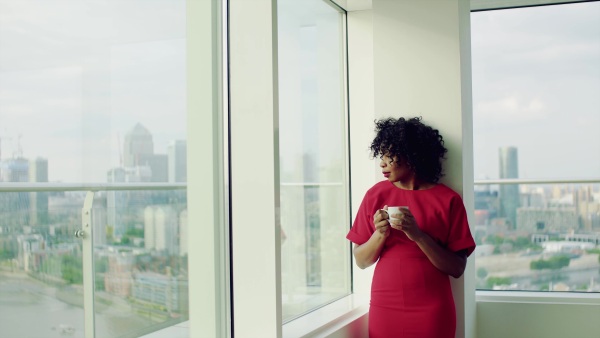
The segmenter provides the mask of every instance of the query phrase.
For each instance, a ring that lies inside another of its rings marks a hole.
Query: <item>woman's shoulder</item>
[[[454,190],[448,186],[442,183],[438,183],[431,189],[430,189],[432,193],[436,193],[434,194],[439,195],[445,196],[449,198],[457,198],[462,199],[462,197]]]

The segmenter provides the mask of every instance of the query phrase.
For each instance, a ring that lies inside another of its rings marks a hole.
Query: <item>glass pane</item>
[[[0,324],[2,336],[11,337],[84,337],[84,321],[82,279],[82,243],[72,235],[77,224],[81,222],[81,209],[83,198],[77,199],[63,193],[5,192],[0,194]],[[5,161],[1,172],[6,175],[15,173],[14,162]],[[42,214],[36,223],[30,223],[34,212]],[[41,210],[34,207],[41,205],[43,200],[46,208]]]
[[[474,120],[474,154],[476,179],[524,179],[523,184],[476,184],[475,199],[475,234],[478,245],[476,253],[477,285],[481,289],[600,292],[600,132],[600,28],[600,2],[586,3],[479,12],[472,13],[472,45]],[[561,180],[557,183],[535,184],[526,180]]]
[[[185,31],[185,0],[70,1],[66,0],[3,0],[0,4],[0,159],[19,158],[32,160],[38,157],[47,159],[48,171],[46,182],[106,182],[112,168],[125,168],[130,174],[126,177],[131,180],[161,182],[182,181],[186,178],[176,171],[167,172],[171,162],[178,159],[169,150],[185,143],[186,132]]]
[[[38,313],[48,314],[48,325],[20,325],[12,336],[52,337],[64,334],[83,335],[82,241],[73,239],[73,232],[81,226],[81,211],[85,192],[36,192],[34,187],[49,183],[106,183],[117,184],[166,182],[182,184],[186,182],[186,0],[126,0],[122,1],[0,0],[0,188],[4,182],[28,182],[34,191],[25,193],[0,192],[0,273],[8,273],[15,278],[33,278],[40,292],[31,287],[22,289],[37,297],[19,303],[7,296],[0,299],[0,326],[3,332],[13,333],[8,328],[23,321],[5,321],[14,314],[27,319]],[[172,191],[98,192],[94,206],[96,335],[119,337],[139,336],[187,318],[187,260],[185,252],[185,189]],[[176,293],[177,301],[147,300],[140,293],[141,284]],[[123,261],[133,263],[128,285],[116,283],[112,271],[124,268]],[[152,239],[163,244],[148,247],[144,238],[147,227],[164,227]],[[166,217],[173,217],[169,222],[147,221],[146,208]],[[0,293],[16,292],[8,277],[0,279]]]
[[[328,303],[350,292],[350,253],[347,243],[343,241],[349,225],[349,214],[345,122],[343,50],[343,15],[327,2],[320,0],[303,1],[279,0],[278,5],[279,90],[281,201],[282,249],[282,286],[283,320],[287,321],[299,315]]]
[[[94,227],[95,287],[96,334],[100,337],[136,337],[174,325],[188,318],[187,237],[187,215],[186,190],[177,191],[109,191],[96,194],[92,214],[92,222]],[[128,225],[122,235],[114,235],[111,225],[119,222]]]

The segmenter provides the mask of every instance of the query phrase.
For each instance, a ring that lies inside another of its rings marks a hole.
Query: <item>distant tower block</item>
[[[168,149],[168,167],[169,182],[173,183],[176,182],[187,182],[187,148],[185,140],[177,140],[170,143]]]
[[[30,223],[33,225],[38,225],[47,222],[48,208],[48,192],[30,192]],[[48,160],[44,158],[37,158],[29,162],[29,182],[33,183],[42,182],[48,182]]]
[[[510,223],[511,229],[516,229],[517,210],[520,205],[519,188],[519,184],[511,184],[509,185],[500,185],[500,216],[506,218]],[[515,179],[519,177],[518,172],[518,151],[516,147],[504,147],[499,149],[499,171],[501,179]]]
[[[124,136],[123,153],[123,167],[133,167],[144,164],[140,162],[143,157],[153,155],[154,151],[153,138],[151,134],[144,126],[138,123]]]

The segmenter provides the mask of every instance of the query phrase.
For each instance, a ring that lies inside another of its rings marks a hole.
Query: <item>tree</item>
[[[538,260],[532,260],[530,263],[530,269],[535,270],[542,270],[544,269],[557,270],[567,266],[570,264],[570,257],[562,255],[557,255],[559,256],[554,256],[547,260],[542,259]]]
[[[64,255],[62,258],[62,265],[61,267],[62,277],[67,283],[72,284],[83,284],[83,270],[82,272],[83,267],[82,258],[68,255]]]
[[[495,285],[510,285],[512,281],[510,277],[492,277],[494,276],[490,277],[486,280],[486,285],[488,289],[492,289]]]
[[[485,267],[481,267],[477,269],[477,277],[481,279],[485,279],[487,277],[488,273],[487,269],[483,268]]]
[[[12,259],[16,257],[16,252],[12,250],[0,249],[0,260],[5,259]]]

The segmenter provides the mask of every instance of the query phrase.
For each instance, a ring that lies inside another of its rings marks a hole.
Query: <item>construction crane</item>
[[[17,141],[16,150],[17,151],[13,152],[13,158],[22,158],[23,156],[23,151],[21,143],[22,135],[20,132],[18,135]]]
[[[0,135],[0,162],[2,159],[2,141],[12,141],[13,138],[12,137],[8,137]]]

